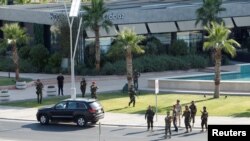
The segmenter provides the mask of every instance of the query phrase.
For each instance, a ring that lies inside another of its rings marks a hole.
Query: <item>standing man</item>
[[[203,107],[203,111],[201,111],[202,115],[201,116],[201,125],[202,129],[201,132],[205,131],[204,130],[204,125],[206,129],[207,132],[207,125],[208,117],[208,113],[205,106]]]
[[[136,91],[138,90],[138,78],[140,77],[140,73],[136,70],[134,70],[133,75],[134,86]]]
[[[93,98],[97,99],[97,97],[96,93],[98,88],[95,81],[93,81],[91,87],[90,85],[91,94],[91,98]]]
[[[174,104],[173,107],[172,114],[173,124],[176,132],[178,132],[177,121],[176,107]]]
[[[180,102],[180,100],[177,100],[177,102],[175,106],[176,110],[177,121],[179,121],[179,128],[181,126],[181,122],[182,108]]]
[[[134,89],[132,84],[131,87],[129,91],[130,101],[128,105],[129,107],[131,103],[133,103],[133,107],[135,107],[135,104],[136,100],[135,102],[136,96],[136,91],[135,93]]]
[[[63,97],[63,88],[64,80],[64,76],[62,74],[61,72],[57,78],[58,86],[58,96],[60,96],[60,93]]]
[[[37,100],[38,104],[41,104],[42,102],[42,93],[43,85],[41,81],[39,80],[41,79],[37,79],[37,81],[35,83],[36,88]]]
[[[87,84],[85,78],[82,78],[82,81],[80,83],[80,88],[82,93],[82,97],[85,97],[86,87]]]
[[[189,107],[191,114],[192,127],[194,127],[195,119],[196,114],[197,110],[197,108],[194,102],[195,101],[191,101],[191,105]]]
[[[189,128],[191,133],[192,129],[192,126],[191,128],[190,122],[191,114],[189,110],[189,108],[186,104],[185,108],[185,112],[184,110],[182,117],[184,117],[184,121],[186,130],[185,134],[186,133],[190,132],[188,130]]]
[[[152,109],[153,108],[149,105],[147,110],[145,114],[145,118],[147,121],[147,128],[148,132],[151,126],[151,131],[153,131],[153,120],[155,113]]]
[[[165,118],[165,138],[167,138],[169,132],[169,138],[171,138],[171,124],[172,116],[171,118],[170,113],[171,112],[167,111],[167,116]]]

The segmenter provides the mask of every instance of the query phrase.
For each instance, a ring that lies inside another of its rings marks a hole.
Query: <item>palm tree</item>
[[[214,98],[219,98],[220,94],[220,79],[221,81],[220,71],[222,55],[222,51],[229,54],[233,57],[236,55],[236,50],[234,46],[236,46],[240,47],[240,44],[236,41],[232,39],[229,39],[229,36],[231,32],[227,27],[225,27],[223,23],[219,24],[215,22],[211,22],[211,24],[207,24],[209,25],[205,27],[205,29],[208,33],[208,36],[206,36],[207,40],[207,41],[204,42],[203,47],[204,50],[208,50],[210,49],[214,52],[215,66],[215,74],[214,79],[215,83]]]
[[[7,4],[7,0],[0,0],[0,4],[2,5],[6,5]]]
[[[12,47],[12,58],[15,65],[15,78],[17,82],[19,79],[19,58],[18,54],[17,43],[26,43],[28,41],[28,37],[25,32],[26,32],[25,30],[20,27],[17,23],[13,23],[15,24],[6,24],[0,29],[3,31],[4,35],[4,39],[8,41],[8,42]]]
[[[200,21],[201,22],[203,26],[209,25],[207,24],[213,22],[211,21],[217,22],[219,23],[223,21],[222,18],[218,17],[218,14],[221,12],[226,10],[226,9],[221,7],[222,3],[222,0],[203,0],[203,4],[202,7],[198,8],[196,11],[197,19],[195,24],[197,25]]]
[[[141,47],[143,46],[138,45],[145,37],[141,35],[136,35],[136,34],[132,29],[126,28],[124,30],[119,33],[115,41],[115,45],[114,43],[113,48],[111,51],[108,55],[114,55],[122,53],[125,55],[126,59],[127,81],[128,79],[128,90],[130,89],[132,84],[133,84],[132,80],[133,72],[132,57],[132,53],[144,53],[144,51]]]
[[[91,0],[91,7],[87,6],[83,6],[83,10],[86,12],[83,16],[83,24],[85,28],[89,28],[94,32],[95,36],[95,58],[96,70],[99,71],[100,69],[100,42],[99,37],[100,39],[100,32],[99,34],[100,28],[101,27],[103,28],[107,31],[105,32],[109,32],[109,27],[113,26],[112,25],[112,22],[109,20],[104,18],[104,14],[108,11],[108,9],[104,7],[104,1],[102,0]]]

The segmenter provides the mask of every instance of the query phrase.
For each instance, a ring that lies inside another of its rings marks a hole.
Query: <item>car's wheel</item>
[[[40,124],[44,125],[49,123],[49,119],[47,115],[43,114],[42,114],[39,119],[40,123]]]
[[[79,116],[81,117],[78,117],[76,121],[78,126],[82,127],[86,126],[87,121],[86,120],[83,116]]]

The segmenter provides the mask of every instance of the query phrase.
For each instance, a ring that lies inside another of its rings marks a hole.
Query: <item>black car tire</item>
[[[77,117],[76,121],[77,125],[81,127],[85,127],[87,122],[85,118],[82,116],[78,116],[80,117]]]
[[[39,119],[40,123],[40,124],[45,125],[49,123],[49,119],[47,115],[44,114],[40,115]]]

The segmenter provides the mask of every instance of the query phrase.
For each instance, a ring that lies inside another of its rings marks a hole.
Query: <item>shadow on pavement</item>
[[[46,125],[42,125],[39,123],[30,123],[32,124],[27,124],[22,126],[22,128],[28,128],[32,130],[39,131],[43,131],[58,132],[63,132],[72,131],[83,130],[91,128],[93,128],[96,126],[92,125],[88,125],[85,127],[78,127],[77,125],[73,124],[54,124],[54,123]]]
[[[138,134],[139,134],[147,132],[145,129],[144,131],[134,132],[128,133],[123,136],[133,135]]]

